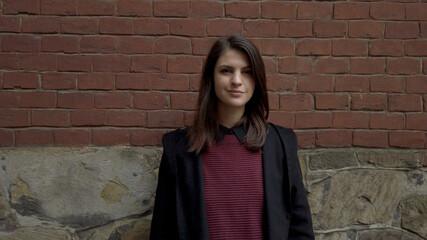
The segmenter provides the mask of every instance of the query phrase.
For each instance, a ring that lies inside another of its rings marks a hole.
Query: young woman
[[[237,35],[219,39],[213,46],[206,59],[201,79],[197,109],[193,125],[186,129],[181,129],[165,134],[162,141],[164,150],[159,171],[159,177],[153,215],[150,240],[249,240],[314,239],[310,213],[297,156],[297,140],[293,131],[267,122],[269,108],[264,64],[256,47],[243,36]]]

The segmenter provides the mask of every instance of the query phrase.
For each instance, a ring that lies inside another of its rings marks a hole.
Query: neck
[[[244,107],[240,108],[233,108],[222,106],[218,106],[218,111],[219,123],[226,127],[231,128],[238,124],[242,118],[244,113]]]

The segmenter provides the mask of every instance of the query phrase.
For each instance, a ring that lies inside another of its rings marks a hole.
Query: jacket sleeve
[[[150,240],[170,240],[179,239],[178,234],[176,207],[176,188],[175,173],[173,166],[173,161],[176,159],[170,159],[173,155],[173,151],[171,151],[172,141],[174,139],[164,135],[162,140],[163,144],[163,152],[160,164],[158,182],[151,226],[150,236]]]
[[[297,138],[295,134],[291,129],[290,132],[291,143],[290,150],[288,157],[289,164],[291,177],[291,220],[289,232],[289,240],[314,240],[314,236],[310,209],[307,198],[306,190],[303,183],[300,164],[299,163],[297,152],[298,145],[297,144]]]

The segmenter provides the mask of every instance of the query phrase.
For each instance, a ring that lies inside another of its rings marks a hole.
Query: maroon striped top
[[[261,152],[252,152],[246,149],[235,135],[225,135],[219,144],[213,143],[208,152],[202,154],[203,178],[209,235],[211,240],[262,240],[262,222],[264,193],[263,184],[262,161]]]

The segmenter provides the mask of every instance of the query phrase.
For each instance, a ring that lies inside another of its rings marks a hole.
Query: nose
[[[234,73],[232,78],[231,81],[232,84],[238,86],[242,84],[242,75],[239,71],[235,71],[235,73]]]

